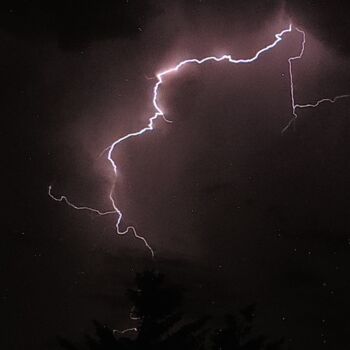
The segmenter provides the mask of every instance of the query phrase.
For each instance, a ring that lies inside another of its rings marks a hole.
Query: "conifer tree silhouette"
[[[133,306],[131,314],[133,318],[137,319],[137,334],[135,338],[131,339],[122,334],[117,335],[111,328],[94,321],[96,337],[86,336],[85,344],[89,350],[125,350],[132,349],[136,350],[140,349],[169,350],[175,349],[190,350],[199,350],[203,349],[205,334],[203,328],[209,317],[203,317],[197,320],[189,322],[184,322],[182,313],[178,311],[182,301],[182,294],[180,289],[175,287],[164,287],[164,276],[156,271],[146,271],[136,275],[136,288],[128,290],[127,294]],[[59,342],[62,347],[67,350],[76,350],[80,349],[66,339],[59,338]]]
[[[155,350],[260,350],[282,350],[283,340],[272,343],[267,341],[265,336],[253,334],[252,327],[255,309],[255,305],[251,305],[241,310],[238,315],[226,314],[224,326],[213,330],[207,327],[210,317],[205,316],[189,322],[181,311],[182,297],[181,288],[165,286],[163,275],[155,270],[142,272],[136,275],[136,287],[126,292],[133,306],[131,316],[135,319],[137,331],[135,337],[128,337],[126,333],[116,332],[109,327],[94,320],[95,336],[86,335],[84,347],[78,347],[66,339],[59,338],[60,346],[67,350],[78,350],[82,349],[95,350],[142,350],[146,349]]]

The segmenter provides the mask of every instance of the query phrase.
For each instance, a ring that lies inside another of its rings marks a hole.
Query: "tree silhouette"
[[[174,349],[180,347],[183,349],[197,349],[200,342],[197,340],[198,333],[207,321],[207,316],[189,323],[183,324],[183,315],[178,310],[182,301],[182,293],[178,287],[164,287],[164,276],[158,272],[152,271],[147,271],[136,276],[136,288],[128,291],[129,297],[133,305],[132,316],[138,318],[138,335],[134,343],[140,348],[165,349]]]
[[[189,322],[184,322],[182,313],[178,311],[182,301],[182,294],[180,289],[175,287],[164,287],[164,276],[156,271],[146,271],[136,275],[136,288],[128,290],[127,294],[133,306],[131,313],[132,318],[136,320],[137,336],[133,339],[128,338],[124,332],[116,332],[94,320],[95,330],[95,337],[87,336],[85,342],[89,350],[150,349],[167,349],[200,350],[204,341],[205,335],[203,328],[209,317],[203,317],[197,320]],[[64,349],[71,350],[79,349],[71,342],[63,338],[59,338],[59,343]]]
[[[182,303],[182,290],[173,286],[168,288],[164,283],[164,276],[156,271],[146,271],[136,275],[136,287],[126,292],[133,306],[130,314],[136,323],[136,332],[135,337],[128,337],[128,332],[116,332],[109,327],[94,320],[95,336],[86,335],[83,349],[96,350],[137,350],[141,349],[164,350],[203,350],[207,349],[216,350],[281,350],[283,341],[272,343],[267,342],[266,337],[260,335],[256,336],[252,335],[252,325],[255,306],[252,305],[240,311],[239,315],[227,314],[225,318],[224,326],[211,331],[207,326],[210,317],[204,316],[195,320],[188,321],[183,313],[179,311]],[[75,350],[82,349],[65,339],[59,338],[60,346],[67,350]]]
[[[226,314],[225,319],[225,326],[222,328],[216,329],[212,337],[212,350],[280,350],[284,342],[283,339],[276,342],[267,342],[266,336],[260,335],[252,335],[252,328],[255,311],[255,305],[252,304],[240,311],[239,315]]]

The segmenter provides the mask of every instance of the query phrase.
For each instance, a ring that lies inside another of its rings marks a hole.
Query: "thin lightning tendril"
[[[52,186],[49,186],[48,193],[49,196],[56,201],[60,202],[64,202],[69,206],[77,210],[86,210],[102,216],[110,214],[115,214],[116,211],[115,210],[111,211],[107,211],[103,212],[99,210],[85,206],[77,206],[72,203],[68,200],[66,196],[55,197],[52,193]]]
[[[311,107],[313,108],[317,107],[322,103],[327,102],[331,103],[335,103],[337,100],[345,98],[349,98],[350,96],[349,94],[343,94],[345,95],[340,95],[333,98],[325,98],[320,100],[313,104],[310,104],[312,103],[302,105],[298,104],[295,105],[296,108],[307,108]]]
[[[135,327],[130,327],[132,328],[127,328],[123,330],[119,330],[115,329],[113,331],[114,334],[123,334],[131,332],[136,332],[139,330]]]
[[[52,193],[52,187],[49,186],[48,194],[54,200],[60,202],[64,202],[69,206],[77,210],[86,210],[102,216],[116,213],[117,219],[115,226],[118,235],[124,235],[131,231],[135,238],[142,240],[145,245],[150,251],[154,259],[154,251],[146,239],[138,234],[134,226],[129,226],[122,230],[121,225],[123,215],[116,203],[114,196],[113,197],[118,171],[117,166],[112,156],[117,146],[123,142],[129,139],[140,136],[145,133],[154,130],[154,121],[160,117],[166,122],[171,123],[172,121],[167,120],[163,112],[158,103],[158,97],[159,89],[167,75],[178,72],[180,68],[188,64],[201,64],[211,61],[219,62],[224,61],[235,64],[240,64],[251,63],[255,61],[264,53],[275,47],[282,39],[285,34],[292,32],[293,28],[291,23],[288,28],[275,35],[275,40],[270,44],[258,51],[253,57],[245,59],[234,59],[229,55],[225,55],[218,57],[214,56],[210,56],[199,59],[194,58],[181,61],[177,65],[162,72],[156,75],[157,81],[153,87],[153,97],[152,101],[155,112],[148,120],[148,125],[138,131],[136,131],[128,134],[118,139],[105,149],[100,155],[101,156],[107,152],[107,158],[113,170],[115,179],[110,191],[109,196],[113,209],[109,211],[102,211],[86,206],[79,206],[75,205],[68,200],[66,196],[55,197]],[[335,103],[337,100],[350,97],[350,93],[330,98],[324,98],[319,100],[314,103],[298,104],[295,101],[293,71],[293,61],[301,59],[304,53],[306,40],[305,32],[295,27],[294,28],[297,32],[301,33],[302,37],[301,49],[298,55],[288,58],[290,89],[290,97],[291,101],[292,117],[288,124],[282,129],[282,133],[286,131],[295,121],[298,118],[297,109],[311,108],[315,108],[324,102]],[[137,328],[132,328],[120,332],[133,331],[137,331]]]

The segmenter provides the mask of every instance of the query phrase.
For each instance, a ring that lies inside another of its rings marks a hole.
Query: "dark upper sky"
[[[112,174],[105,160],[98,157],[100,151],[115,139],[142,127],[152,111],[151,99],[154,74],[184,58],[226,53],[246,58],[273,40],[273,35],[288,24],[289,18],[308,33],[305,57],[294,67],[296,100],[301,103],[349,92],[349,24],[346,11],[327,1],[292,2],[262,1],[233,2],[229,1],[129,1],[52,2],[49,7],[44,1],[6,2],[1,4],[0,19],[3,133],[5,162],[5,228],[1,247],[2,275],[1,300],[6,331],[3,349],[56,349],[56,334],[74,336],[89,328],[91,319],[96,318],[120,328],[129,325],[124,290],[133,283],[134,271],[153,265],[148,251],[130,236],[115,237],[113,218],[102,218],[72,210],[51,200],[47,195],[47,186],[52,184],[56,195],[67,194],[75,203],[109,209],[108,193]],[[156,265],[188,290],[191,312],[197,313],[205,304],[213,313],[254,301],[258,303],[258,324],[273,336],[285,335],[293,349],[342,349],[349,345],[349,209],[349,99],[302,111],[296,125],[281,136],[281,131],[291,117],[287,58],[298,53],[301,37],[294,31],[280,45],[252,65],[239,66],[226,63],[187,67],[166,80],[159,100],[173,125],[158,121],[154,133],[123,145],[115,155],[121,170],[117,195],[127,223],[135,225],[149,240],[157,254]]]

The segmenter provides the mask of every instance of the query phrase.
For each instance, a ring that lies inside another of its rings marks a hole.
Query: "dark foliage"
[[[147,271],[136,276],[136,288],[128,290],[128,295],[133,307],[131,313],[137,324],[137,331],[135,337],[127,337],[128,333],[114,331],[107,326],[95,321],[95,337],[86,336],[85,347],[90,350],[129,350],[134,349],[173,350],[177,349],[188,350],[202,350],[206,349],[219,350],[282,350],[283,340],[273,343],[267,342],[266,337],[252,334],[252,328],[255,306],[251,305],[241,310],[237,316],[230,314],[226,315],[223,327],[216,329],[211,329],[207,327],[210,317],[206,316],[190,321],[185,321],[186,317],[180,311],[182,296],[180,288],[164,286],[164,276],[154,271]],[[67,350],[76,350],[81,349],[65,339],[59,338],[60,345]]]

